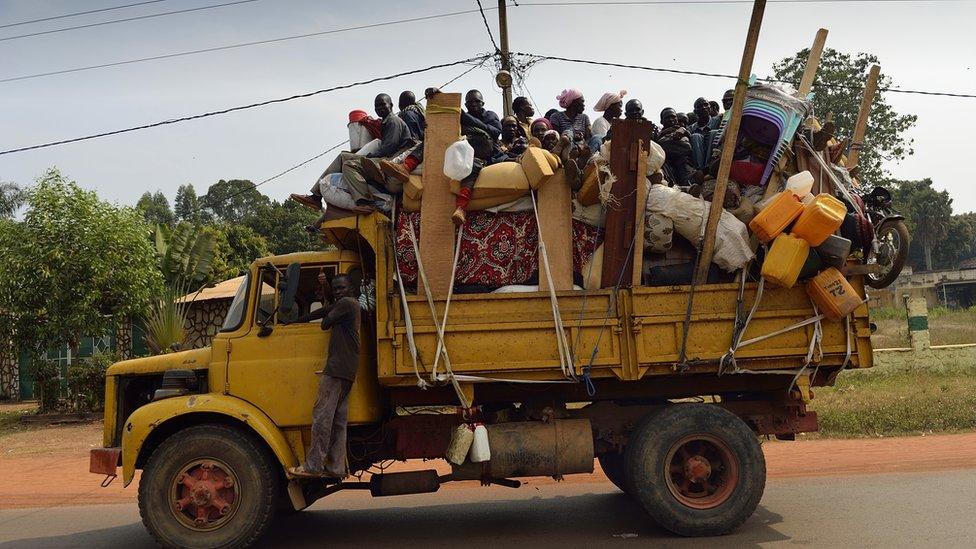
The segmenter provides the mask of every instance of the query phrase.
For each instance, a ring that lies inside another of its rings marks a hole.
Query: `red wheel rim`
[[[239,507],[240,499],[238,480],[232,469],[223,462],[215,459],[206,458],[194,460],[187,464],[173,477],[170,493],[170,507],[175,516],[184,526],[197,531],[211,531],[222,527],[236,512]]]
[[[739,480],[739,463],[731,449],[721,439],[709,434],[693,434],[681,439],[671,447],[664,462],[666,483],[671,494],[685,506],[695,509],[712,509],[727,501],[733,492]]]

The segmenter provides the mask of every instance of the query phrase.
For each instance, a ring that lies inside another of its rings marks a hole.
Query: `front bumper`
[[[117,470],[121,462],[122,449],[119,447],[112,447],[110,448],[99,448],[91,449],[90,454],[90,472],[94,474],[104,475],[112,477],[117,476]]]

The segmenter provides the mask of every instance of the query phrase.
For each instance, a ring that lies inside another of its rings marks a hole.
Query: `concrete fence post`
[[[925,297],[909,297],[906,301],[907,314],[910,342],[913,351],[920,351],[927,350],[930,346],[930,339],[927,304]]]

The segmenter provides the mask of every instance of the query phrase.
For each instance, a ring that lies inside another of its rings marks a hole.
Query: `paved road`
[[[976,468],[946,472],[911,473],[770,480],[758,511],[737,533],[705,541],[677,538],[653,525],[629,498],[604,483],[528,484],[516,490],[495,486],[488,488],[444,488],[437,494],[371,499],[364,492],[343,492],[277,524],[268,539],[267,546],[312,547],[488,547],[495,549],[507,546],[567,548],[601,546],[684,547],[714,546],[751,547],[784,547],[797,544],[815,547],[975,547],[976,538]],[[0,548],[125,547],[153,547],[132,503],[46,509],[0,510]]]

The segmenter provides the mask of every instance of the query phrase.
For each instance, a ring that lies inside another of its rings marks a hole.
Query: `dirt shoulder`
[[[0,487],[0,509],[135,502],[137,483],[123,489],[118,479],[105,489],[99,486],[101,478],[88,473],[88,450],[101,445],[101,424],[92,424],[45,428],[10,434],[0,439],[0,476],[13,480]],[[976,468],[976,433],[893,438],[839,440],[827,439],[792,442],[768,442],[763,445],[770,480],[801,477],[932,471]],[[432,462],[415,461],[395,464],[389,471],[435,468],[447,473],[444,461]],[[598,467],[595,473],[567,476],[566,483],[607,482]],[[532,478],[527,483],[534,485],[554,483],[551,478]]]

